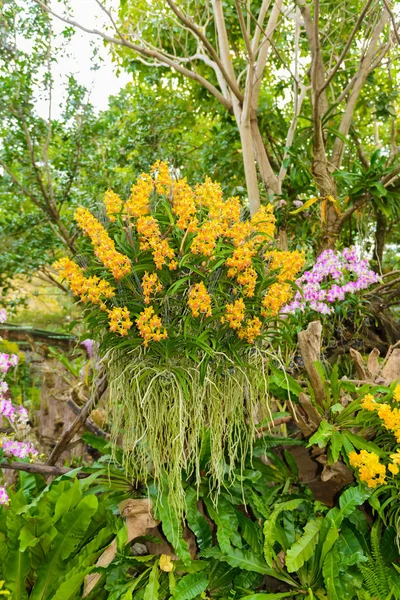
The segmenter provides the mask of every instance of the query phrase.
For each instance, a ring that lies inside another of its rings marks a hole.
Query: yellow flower
[[[189,232],[195,232],[197,227],[198,220],[196,216],[196,208],[194,194],[187,182],[185,178],[174,182],[172,189],[172,211],[178,218],[176,225],[179,229],[184,230],[188,229]]]
[[[248,343],[253,344],[255,340],[255,338],[261,335],[262,323],[260,319],[257,316],[247,321],[246,325],[238,330],[238,335],[239,339],[246,339]]]
[[[156,189],[159,194],[166,194],[169,192],[173,182],[170,174],[170,170],[168,164],[164,162],[158,160],[151,168],[151,172],[155,174],[155,183]]]
[[[392,462],[398,465],[400,465],[400,450],[397,450],[396,453],[390,455]]]
[[[271,285],[262,301],[263,310],[261,312],[261,316],[266,317],[270,317],[277,316],[281,307],[287,303],[291,299],[293,295],[293,291],[289,283],[275,283]]]
[[[124,306],[123,308],[115,307],[111,310],[107,310],[109,317],[109,325],[110,331],[114,333],[118,333],[123,337],[127,335],[129,330],[133,324],[130,318],[130,314],[127,308]]]
[[[255,243],[260,244],[264,244],[271,240],[273,237],[275,229],[275,225],[276,219],[273,213],[273,207],[271,203],[265,206],[261,206],[257,212],[253,216],[251,220],[251,224],[254,232],[258,234],[253,239]]]
[[[104,204],[106,209],[106,213],[110,221],[113,222],[116,220],[116,215],[120,213],[123,207],[123,203],[120,197],[110,189],[105,192],[104,199]]]
[[[54,266],[58,271],[61,277],[67,281],[72,293],[80,297],[83,302],[91,301],[94,304],[98,304],[104,311],[106,308],[103,299],[115,297],[114,289],[107,281],[96,276],[86,278],[83,273],[83,270],[73,261],[66,256],[55,263]]]
[[[149,174],[142,173],[137,182],[138,183],[132,185],[130,198],[126,201],[124,209],[126,214],[131,217],[136,218],[148,214],[150,211],[150,205],[149,201],[151,193],[153,189],[153,182]]]
[[[248,238],[252,231],[252,226],[250,221],[239,221],[234,223],[230,226],[224,229],[224,236],[232,240],[233,245],[237,247],[245,243],[247,237]],[[254,243],[254,240],[251,241]]]
[[[374,396],[371,394],[366,394],[363,398],[360,403],[361,408],[362,408],[369,411],[379,410],[380,404],[375,402]]]
[[[287,251],[273,250],[265,254],[265,258],[270,260],[269,266],[271,270],[278,270],[277,278],[277,282],[294,281],[296,276],[303,266],[305,261],[305,257],[303,253],[296,250],[294,251]]]
[[[169,555],[161,554],[159,562],[159,567],[161,571],[168,572],[172,572],[174,568],[174,566],[170,556]]]
[[[204,313],[208,317],[212,315],[211,304],[211,298],[203,282],[194,285],[189,293],[188,305],[191,310],[193,316],[198,317],[200,313]]]
[[[162,329],[162,323],[160,318],[155,313],[154,308],[151,306],[144,309],[139,315],[138,319],[136,319],[136,324],[138,328],[140,336],[144,339],[143,344],[146,348],[150,341],[159,341],[167,338],[168,337],[166,329]]]
[[[162,291],[163,287],[156,273],[149,274],[146,270],[142,279],[142,286],[144,298],[144,304],[150,304],[151,299],[149,298],[153,295]]]
[[[393,432],[396,437],[397,441],[400,442],[400,410],[397,408],[391,409],[389,405],[385,404],[379,404],[378,408],[377,413],[379,417],[383,422],[384,427],[388,430]]]
[[[395,402],[400,402],[400,384],[397,384],[394,390],[393,395],[393,400],[397,401]]]
[[[358,469],[358,473],[360,480],[366,482],[370,488],[374,488],[377,486],[386,484],[386,466],[380,463],[379,458],[374,452],[369,452],[362,449],[358,455],[357,452],[350,452],[349,457],[350,465]]]
[[[398,464],[394,463],[388,465],[388,469],[393,475],[397,475],[399,472],[399,468]]]
[[[212,256],[216,246],[217,240],[221,232],[221,226],[218,221],[210,220],[204,222],[202,226],[197,230],[197,234],[191,245],[191,252],[194,254],[201,254],[208,257]]]
[[[154,217],[150,216],[144,216],[137,218],[136,227],[139,237],[141,250],[152,250],[153,259],[157,269],[162,269],[163,265],[167,263],[166,259],[168,258],[171,262],[169,266],[170,270],[176,269],[176,262],[171,260],[175,257],[175,252],[169,245],[167,240],[162,238],[158,223]]]
[[[250,297],[254,296],[255,289],[257,281],[257,271],[252,267],[248,267],[241,273],[237,274],[237,281],[239,284],[244,286],[243,292],[245,296]]]
[[[115,243],[110,237],[105,229],[95,217],[86,208],[79,207],[75,214],[75,219],[85,235],[90,237],[96,257],[103,263],[106,268],[110,269],[115,279],[119,280],[131,270],[131,264],[129,259],[115,249]]]
[[[252,266],[252,260],[256,252],[253,244],[248,242],[234,249],[232,256],[225,261],[225,265],[230,268],[228,274],[228,276],[244,271]]]
[[[196,205],[200,208],[207,208],[209,211],[209,215],[210,219],[217,218],[220,216],[223,199],[222,189],[219,183],[213,181],[208,177],[206,177],[204,183],[196,185],[194,190],[195,194],[195,199]]]
[[[233,303],[225,305],[226,311],[225,317],[222,317],[221,321],[223,324],[226,320],[229,324],[230,328],[235,329],[239,329],[245,317],[245,305],[242,297]]]

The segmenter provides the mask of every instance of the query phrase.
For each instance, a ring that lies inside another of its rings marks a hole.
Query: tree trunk
[[[270,162],[268,158],[266,149],[261,134],[257,118],[251,120],[252,141],[253,145],[255,159],[258,166],[262,182],[270,195],[279,195],[281,192],[279,179],[272,170]]]
[[[244,167],[249,203],[250,212],[252,216],[257,212],[260,206],[260,200],[258,184],[258,179],[254,155],[253,146],[252,133],[250,123],[240,123],[237,119],[242,147],[242,152]]]
[[[377,209],[375,210],[376,217],[375,243],[374,251],[374,255],[373,257],[377,264],[377,268],[380,272],[382,265],[383,255],[385,243],[385,239],[387,222],[387,218],[381,210]]]

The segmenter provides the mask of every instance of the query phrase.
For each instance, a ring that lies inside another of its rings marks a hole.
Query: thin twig
[[[107,379],[104,375],[97,384],[93,393],[73,422],[63,434],[50,454],[46,463],[48,465],[54,465],[57,460],[67,447],[69,443],[85,422],[89,415],[92,409],[99,401],[107,388]]]
[[[0,469],[6,469],[40,474],[46,476],[57,476],[61,475],[66,474],[74,470],[69,468],[63,467],[51,466],[43,464],[35,463],[31,463],[15,462],[9,463],[4,461],[0,463]],[[88,477],[91,473],[79,472],[76,475],[77,478],[84,478]]]

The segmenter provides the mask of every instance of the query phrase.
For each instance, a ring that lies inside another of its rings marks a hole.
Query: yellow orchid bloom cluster
[[[140,334],[143,339],[143,344],[146,348],[150,341],[160,341],[165,339],[168,337],[166,329],[162,329],[162,323],[160,317],[156,315],[152,306],[151,306],[144,309],[136,320],[136,324]]]
[[[125,204],[124,211],[129,217],[136,218],[150,213],[150,196],[153,190],[153,182],[151,176],[148,174],[142,173],[137,182],[138,183],[132,185],[130,197]]]
[[[288,303],[293,296],[293,292],[289,283],[273,283],[268,290],[262,301],[262,307],[261,316],[266,317],[273,317],[278,315],[281,307]]]
[[[116,222],[116,217],[121,211],[123,207],[123,202],[119,196],[115,192],[111,190],[106,190],[104,197],[104,203],[106,210],[107,216],[111,222]]]
[[[151,298],[154,295],[162,291],[163,287],[156,273],[151,273],[145,272],[145,273],[142,279],[142,286],[144,301],[145,304],[150,304]]]
[[[366,450],[361,450],[359,454],[356,452],[350,452],[349,457],[350,465],[358,469],[358,473],[360,480],[366,482],[370,488],[374,488],[380,485],[386,484],[386,466],[380,462],[378,455],[373,452],[369,452]]]
[[[304,265],[305,259],[304,253],[297,251],[283,251],[273,250],[265,254],[265,258],[270,260],[269,268],[272,270],[278,270],[277,278],[278,282],[293,281],[298,273]]]
[[[127,256],[118,251],[114,240],[100,221],[87,208],[79,207],[74,215],[78,226],[90,239],[96,256],[116,280],[116,287],[96,275],[86,279],[82,269],[69,259],[63,259],[56,264],[59,273],[69,284],[73,293],[78,295],[85,302],[90,301],[109,313],[110,331],[126,337],[134,322],[146,348],[149,343],[167,339],[168,333],[162,323],[163,311],[168,309],[171,296],[167,293],[173,271],[178,271],[176,278],[187,279],[187,286],[177,294],[184,304],[183,315],[189,310],[193,318],[212,317],[234,330],[238,338],[252,344],[262,334],[265,318],[277,317],[281,308],[293,297],[291,284],[304,264],[304,255],[299,252],[285,252],[271,249],[275,227],[275,218],[272,205],[262,206],[250,220],[241,220],[242,205],[238,197],[224,199],[221,186],[207,177],[204,182],[191,187],[185,178],[179,178],[165,162],[157,161],[148,173],[143,173],[131,187],[129,198],[125,201],[111,189],[106,190],[104,197],[105,210],[113,233],[119,226],[127,248],[132,247],[132,253]],[[137,289],[137,273],[143,273],[139,292],[135,291],[135,314],[130,315],[130,290]],[[257,297],[257,289],[262,289],[263,273],[275,275],[277,280]],[[147,267],[150,257],[146,257],[146,267],[141,268],[141,252],[150,254],[155,269]],[[127,306],[117,306],[117,297],[126,299]],[[142,313],[137,307],[137,292],[143,307]],[[233,300],[225,301],[233,295]]]
[[[105,267],[109,269],[116,280],[120,279],[131,271],[131,264],[129,259],[115,249],[115,244],[99,221],[85,208],[79,207],[75,214],[75,219],[84,234],[90,237],[96,257],[103,263]]]
[[[199,282],[201,283],[195,284],[189,293],[188,305],[194,317],[199,317],[200,313],[202,313],[209,317],[212,315],[211,302],[211,298],[207,291],[203,282]]]
[[[167,240],[162,238],[161,232],[158,224],[155,218],[151,216],[142,216],[137,221],[136,228],[140,241],[140,248],[143,250],[151,249],[153,255],[153,259],[157,269],[162,269],[163,265],[167,263],[168,258],[169,262],[168,266],[171,271],[177,268],[177,263],[174,259],[175,255],[174,249],[170,247]]]
[[[114,307],[114,308],[108,311],[109,319],[109,327],[111,332],[117,333],[123,337],[127,335],[129,330],[133,324],[130,318],[130,314],[127,308]]]
[[[400,409],[396,407],[392,408],[389,404],[377,402],[372,394],[367,394],[360,402],[360,407],[371,412],[375,411],[381,420],[384,427],[389,431],[393,433],[398,443],[400,443]],[[394,391],[393,398],[396,402],[400,391],[400,385],[397,385]]]
[[[103,299],[109,299],[114,297],[115,293],[114,289],[107,281],[96,276],[92,276],[88,278],[85,277],[83,269],[68,257],[64,257],[54,264],[61,277],[67,281],[72,293],[80,297],[83,302],[90,302],[94,304],[98,304],[102,310],[107,310]]]

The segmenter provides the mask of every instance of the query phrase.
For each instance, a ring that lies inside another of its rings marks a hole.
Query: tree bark
[[[375,242],[374,253],[373,257],[377,264],[377,268],[380,272],[382,264],[385,241],[386,230],[387,222],[387,218],[381,210],[377,209],[375,210],[376,217]]]

